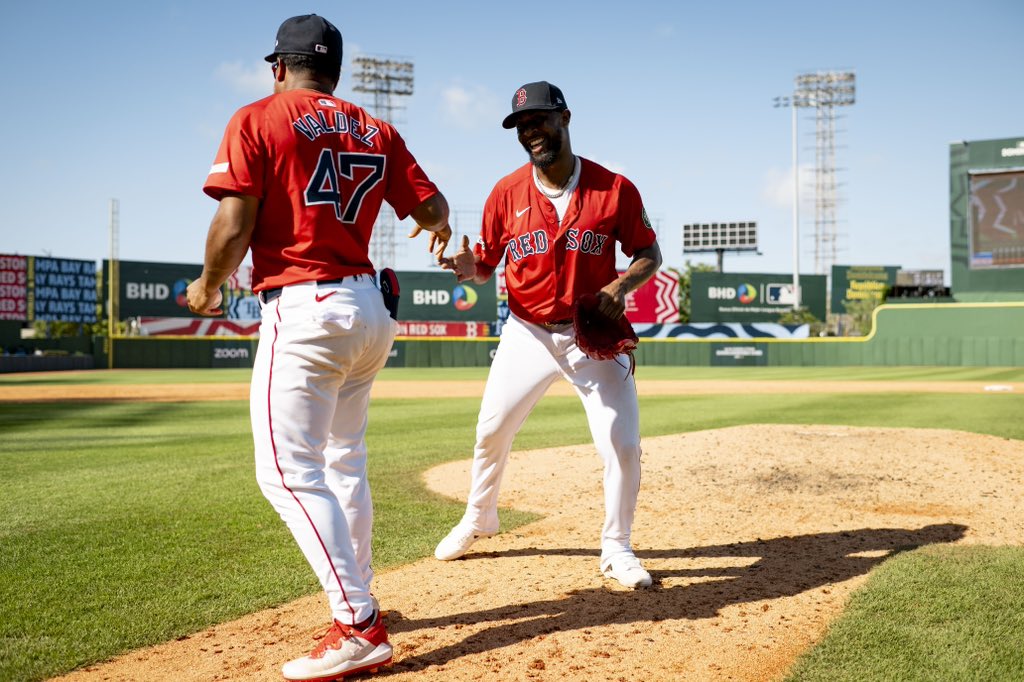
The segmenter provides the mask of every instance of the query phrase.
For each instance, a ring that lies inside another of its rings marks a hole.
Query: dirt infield
[[[607,581],[598,572],[598,536],[602,518],[601,463],[590,445],[514,453],[505,477],[501,504],[541,513],[543,520],[478,543],[464,560],[442,563],[429,558],[378,574],[373,587],[384,609],[396,653],[394,665],[369,679],[422,680],[766,680],[781,677],[800,653],[818,641],[872,568],[893,553],[934,543],[1024,545],[1024,524],[1015,503],[1024,497],[1024,454],[1020,441],[953,431],[822,426],[755,425],[644,439],[644,476],[634,534],[636,549],[657,582],[651,590],[629,591]],[[319,594],[70,674],[61,680],[279,680],[281,663],[312,648],[329,615]],[[468,460],[439,466],[425,474],[428,487],[461,500],[468,485]],[[399,382],[378,382],[379,395],[411,396],[415,387]],[[815,390],[822,382],[808,382],[803,390]]]

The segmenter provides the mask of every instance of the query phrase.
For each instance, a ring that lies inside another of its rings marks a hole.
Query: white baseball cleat
[[[644,569],[640,561],[632,552],[618,554],[609,558],[602,568],[603,574],[607,577],[616,580],[625,587],[634,589],[652,586],[652,576]]]
[[[461,523],[453,528],[449,533],[437,546],[435,550],[435,556],[438,560],[445,561],[454,560],[463,556],[476,541],[481,538],[492,537],[495,533],[488,533],[476,530]]]
[[[282,673],[286,680],[308,682],[329,682],[362,672],[376,672],[378,668],[392,662],[393,651],[388,639],[386,629],[380,617],[379,611],[375,611],[371,624],[361,630],[343,624],[335,620],[327,634],[308,656],[290,661],[283,666]]]

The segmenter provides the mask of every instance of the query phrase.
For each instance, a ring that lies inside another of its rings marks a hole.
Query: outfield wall
[[[641,365],[726,366],[886,366],[909,365],[938,366],[1024,366],[1024,303],[960,303],[956,304],[913,304],[883,305],[875,309],[872,332],[863,338],[770,339],[642,339],[635,356]],[[114,368],[220,367],[251,367],[255,356],[257,340],[235,338],[127,337],[114,339]],[[398,337],[388,367],[436,367],[487,366],[497,345],[497,338],[465,339],[413,339]],[[105,357],[95,365],[107,366]]]

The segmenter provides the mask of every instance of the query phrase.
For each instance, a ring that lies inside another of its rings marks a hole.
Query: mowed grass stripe
[[[1024,381],[1024,367],[935,367],[923,366],[879,367],[694,367],[638,365],[636,375],[639,380],[672,380],[813,381],[817,380],[900,381],[978,381],[995,383]],[[0,386],[65,385],[103,385],[249,383],[251,369],[153,369],[146,370],[85,371],[41,373],[12,373],[0,375]],[[378,381],[483,381],[487,375],[487,367],[455,367],[451,368],[385,368],[378,376]]]

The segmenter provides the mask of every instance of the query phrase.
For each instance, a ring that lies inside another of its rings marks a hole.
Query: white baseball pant
[[[501,480],[514,437],[538,401],[557,378],[562,377],[573,385],[583,404],[595,446],[604,462],[604,489],[605,515],[601,538],[601,561],[603,566],[613,555],[631,550],[630,536],[640,484],[641,456],[638,401],[628,355],[605,361],[589,359],[576,345],[572,325],[565,325],[552,331],[511,315],[503,330],[484,390],[477,427],[471,486],[463,524],[487,534],[498,531],[497,505]]]
[[[250,405],[255,447],[256,477],[262,491],[289,528],[326,593],[334,619],[352,626],[371,617],[373,609],[370,593],[373,508],[367,476],[365,435],[370,391],[374,378],[388,358],[396,329],[371,275],[358,275],[333,284],[304,283],[285,287],[279,297],[262,305],[262,321],[251,386]]]

